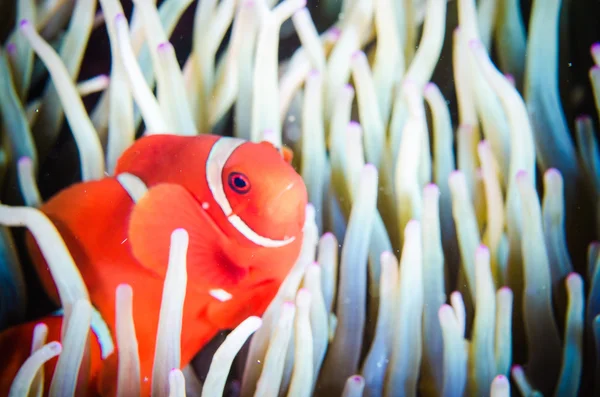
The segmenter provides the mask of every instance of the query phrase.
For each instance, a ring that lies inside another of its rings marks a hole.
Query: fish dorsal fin
[[[231,254],[235,247],[193,196],[184,187],[174,184],[160,184],[151,188],[136,204],[132,212],[129,225],[129,240],[135,257],[142,265],[164,278],[168,263],[170,236],[176,228],[185,228],[189,235],[189,243],[187,257],[188,285],[206,291],[216,288],[226,288],[238,283],[249,271],[243,264],[235,263],[231,258]]]

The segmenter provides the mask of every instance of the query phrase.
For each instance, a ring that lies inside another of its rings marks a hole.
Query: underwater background
[[[184,82],[194,131],[186,131],[174,108],[160,104],[169,128],[176,134],[211,133],[286,144],[295,151],[294,165],[306,182],[310,201],[303,250],[295,266],[256,331],[241,329],[241,351],[234,363],[211,361],[213,352],[225,338],[226,331],[197,356],[183,376],[164,374],[165,382],[186,387],[188,395],[218,395],[224,390],[234,395],[353,395],[378,396],[536,395],[577,396],[600,395],[600,151],[597,132],[600,97],[600,2],[589,0],[366,0],[282,1],[269,24],[257,14],[259,6],[274,10],[277,0],[214,0],[204,27],[197,27],[197,1],[137,0],[171,16],[162,26],[174,49]],[[125,140],[109,155],[108,112],[98,111],[112,80],[111,67],[114,58],[106,25],[115,22],[101,5],[119,3],[129,22],[135,6],[131,1],[5,0],[0,3],[1,72],[0,91],[2,205],[35,207],[30,199],[38,194],[42,203],[61,190],[86,178],[81,171],[86,151],[74,138],[73,126],[61,109],[71,105],[60,93],[48,93],[52,83],[46,63],[19,33],[19,19],[28,17],[27,5],[48,18],[38,32],[61,56],[75,83],[106,75],[82,99],[108,160],[132,143]],[[23,230],[3,223],[0,325],[2,329],[49,314],[58,308],[49,302],[28,259]],[[78,53],[59,53],[79,3],[93,9],[93,23]],[[212,75],[184,71],[191,52],[212,27],[217,38],[200,62]],[[155,89],[148,39],[141,33],[134,51],[150,88]],[[136,106],[133,123],[138,138],[152,124],[133,95],[131,74],[123,92]],[[28,155],[35,162],[27,196],[18,162]],[[235,25],[250,26],[251,20],[256,26],[234,46]],[[257,45],[268,25],[280,40]],[[226,64],[232,53],[248,58],[227,69]],[[284,301],[295,301],[295,313],[288,313]],[[218,378],[206,378],[210,366]],[[297,332],[310,329],[303,339]]]

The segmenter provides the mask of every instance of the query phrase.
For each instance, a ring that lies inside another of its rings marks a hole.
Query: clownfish
[[[133,315],[140,359],[142,395],[150,396],[155,347],[163,285],[167,268],[171,232],[180,227],[188,232],[187,272],[188,276],[181,334],[181,367],[188,365],[195,354],[221,330],[234,328],[250,315],[261,316],[299,255],[302,241],[307,193],[303,180],[291,165],[290,151],[281,151],[268,142],[253,143],[238,139],[211,135],[190,136],[150,135],[138,140],[122,154],[117,164],[114,177],[76,184],[61,191],[40,208],[60,232],[87,286],[92,304],[105,322],[110,333],[115,336],[115,289],[125,282],[133,288]],[[0,335],[0,366],[5,372],[0,378],[0,393],[7,391],[18,369],[30,353],[33,325],[42,319],[7,331]],[[90,394],[115,395],[118,360],[116,350],[103,359],[101,338],[91,332]],[[58,293],[49,270],[33,238],[28,235],[27,246],[44,289],[54,302],[59,303]],[[146,185],[147,191],[135,200],[118,178],[126,174],[134,175]],[[61,317],[49,319],[49,337],[60,336]],[[56,362],[54,358],[46,364],[46,391]],[[17,346],[24,352],[16,354]]]

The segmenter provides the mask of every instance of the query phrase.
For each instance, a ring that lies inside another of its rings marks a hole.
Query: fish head
[[[268,248],[275,248],[284,246],[299,238],[303,229],[307,199],[307,191],[303,180],[291,165],[288,157],[284,157],[281,152],[268,142],[253,143],[229,138],[222,138],[213,148],[207,163],[207,179],[215,200],[219,205],[232,225],[247,239],[256,245]]]

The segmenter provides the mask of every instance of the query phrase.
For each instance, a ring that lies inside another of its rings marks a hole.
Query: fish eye
[[[250,182],[247,176],[241,173],[237,172],[233,172],[229,174],[228,183],[231,189],[239,194],[243,194],[247,193],[250,189]]]

